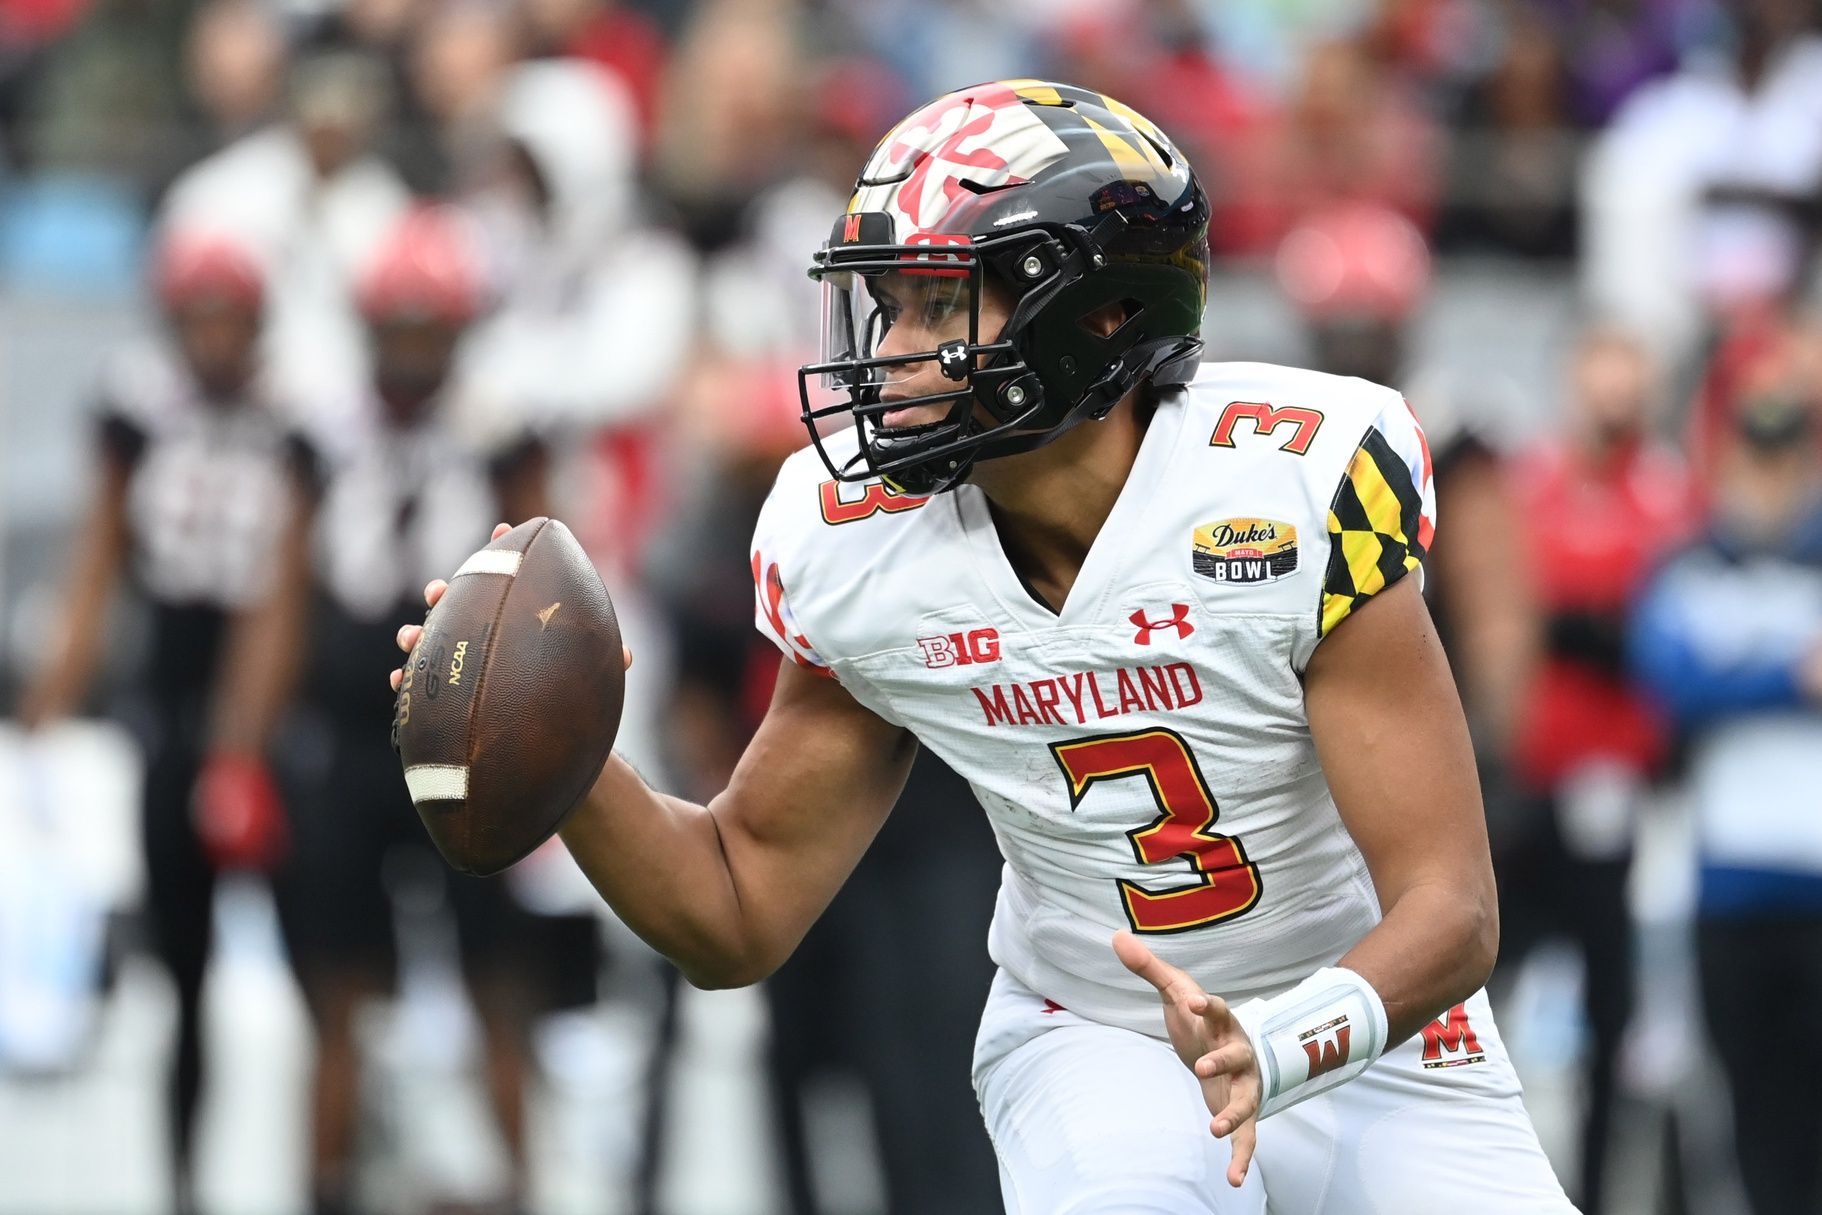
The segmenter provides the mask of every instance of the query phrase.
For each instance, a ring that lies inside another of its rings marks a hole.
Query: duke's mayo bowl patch
[[[1254,584],[1271,582],[1293,573],[1298,565],[1298,548],[1295,526],[1280,521],[1256,518],[1229,518],[1202,524],[1194,529],[1192,554],[1193,568],[1196,573],[1222,583]]]

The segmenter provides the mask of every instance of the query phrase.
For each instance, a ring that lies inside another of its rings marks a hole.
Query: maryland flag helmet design
[[[976,460],[1034,450],[1083,420],[1102,417],[1141,380],[1163,386],[1188,382],[1200,360],[1199,329],[1206,296],[1208,200],[1185,157],[1152,122],[1114,99],[1075,86],[1031,80],[989,82],[944,95],[914,111],[883,138],[860,173],[852,199],[809,271],[825,288],[822,360],[799,369],[804,422],[834,477],[854,482],[879,477],[901,493],[938,493],[963,481]],[[843,464],[824,447],[819,421],[850,412],[861,437],[859,454]],[[983,334],[980,305],[990,289],[1011,309],[1000,333]],[[888,411],[943,405],[942,418],[898,427],[883,424]],[[884,393],[889,384],[915,377],[929,389],[931,361],[941,373],[940,387],[910,396]],[[1117,323],[1110,334],[1082,322],[1113,307]],[[818,406],[811,385],[815,378],[846,398]],[[881,344],[897,325],[906,326],[887,352]],[[932,340],[908,347],[913,332]]]

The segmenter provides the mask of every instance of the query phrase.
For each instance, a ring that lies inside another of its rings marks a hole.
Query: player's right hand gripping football
[[[1250,1040],[1225,1001],[1206,992],[1184,971],[1160,959],[1132,933],[1122,930],[1114,936],[1114,951],[1127,968],[1156,987],[1163,1002],[1167,1033],[1180,1059],[1197,1077],[1212,1117],[1210,1130],[1218,1138],[1232,1135],[1227,1180],[1236,1188],[1243,1184],[1256,1147],[1257,1113],[1261,1105],[1262,1079]]]
[[[405,625],[400,629],[396,639],[399,649],[409,655],[423,633],[423,625]],[[429,583],[425,589],[425,599],[427,610],[434,607],[448,589],[448,582],[442,578]],[[390,685],[395,694],[399,689],[403,675],[403,667],[391,670],[389,679]],[[511,525],[499,522],[492,531],[489,541],[497,539],[511,530]],[[623,645],[623,661],[625,668],[630,668],[632,661],[631,650]]]

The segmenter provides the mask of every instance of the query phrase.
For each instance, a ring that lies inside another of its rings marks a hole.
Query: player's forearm
[[[1484,890],[1449,884],[1415,885],[1404,891],[1387,910],[1383,920],[1340,960],[1340,965],[1361,975],[1372,985],[1385,1006],[1389,1030],[1387,1047],[1403,1042],[1445,1010],[1467,998],[1485,983],[1496,958],[1499,932],[1497,906],[1490,880]]]
[[[611,757],[593,788],[560,830],[564,843],[602,897],[634,932],[675,964],[693,984],[702,987],[733,987],[753,983],[775,968],[777,961],[744,921],[733,871],[712,812],[706,807],[656,793],[619,755]]]
[[[125,556],[126,542],[123,511],[124,482],[115,486],[111,473],[101,498],[83,528],[69,580],[51,658],[21,699],[21,718],[32,727],[74,711],[87,692],[100,661],[107,613]]]
[[[210,736],[214,750],[253,756],[263,755],[302,675],[302,649],[293,640],[308,633],[311,584],[309,561],[310,509],[300,501],[280,555],[273,587],[263,601],[234,615],[226,643],[226,656],[216,693]]]

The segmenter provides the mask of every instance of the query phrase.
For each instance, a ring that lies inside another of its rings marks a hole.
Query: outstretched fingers
[[[1154,986],[1167,1003],[1176,1003],[1186,1006],[1190,1012],[1200,1015],[1205,1011],[1209,998],[1195,981],[1180,969],[1160,959],[1130,931],[1122,929],[1113,938],[1114,952],[1128,969]]]
[[[1230,1162],[1227,1174],[1228,1183],[1234,1188],[1239,1188],[1243,1185],[1251,1164],[1256,1147],[1257,1122],[1249,1120],[1240,1125],[1239,1129],[1233,1136],[1230,1146]]]
[[[1250,1044],[1243,1040],[1228,1042],[1204,1055],[1194,1063],[1193,1069],[1197,1076],[1203,1079],[1212,1079],[1222,1075],[1237,1076],[1244,1072],[1252,1062],[1252,1053]]]
[[[1254,1120],[1258,1112],[1260,1091],[1257,1079],[1249,1075],[1235,1077],[1230,1083],[1227,1102],[1211,1119],[1211,1132],[1217,1137],[1224,1137]]]
[[[1225,1100],[1210,1122],[1211,1133],[1220,1138],[1232,1137],[1228,1182],[1236,1188],[1244,1183],[1255,1151],[1256,1117],[1260,1102],[1260,1083],[1250,1044],[1225,1001],[1207,993],[1184,971],[1162,960],[1132,933],[1123,929],[1113,937],[1113,948],[1123,965],[1157,989],[1166,1006],[1166,1022],[1180,1055],[1202,1082],[1211,1104]],[[1199,1056],[1186,1043],[1218,1044]]]

